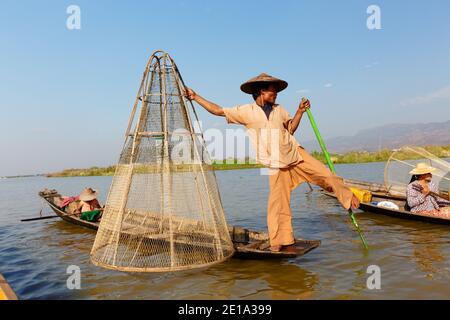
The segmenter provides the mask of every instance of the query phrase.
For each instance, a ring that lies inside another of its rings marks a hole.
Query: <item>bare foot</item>
[[[358,198],[354,195],[353,196],[351,202],[351,208],[354,209],[358,209],[360,205],[360,202]]]
[[[279,252],[281,250],[282,246],[280,245],[274,245],[276,246],[271,246],[270,249],[270,251],[277,252]]]

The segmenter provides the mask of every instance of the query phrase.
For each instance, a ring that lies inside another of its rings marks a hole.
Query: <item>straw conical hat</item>
[[[269,83],[275,86],[275,87],[278,93],[279,92],[285,89],[288,85],[286,81],[276,78],[265,73],[261,73],[261,74],[255,77],[250,79],[241,85],[240,89],[244,92],[250,94],[252,94],[254,91],[255,84],[260,83]]]
[[[413,175],[418,175],[430,173],[434,172],[436,170],[435,168],[430,166],[425,163],[421,162],[423,163],[418,163],[414,169],[410,171],[410,174]]]
[[[83,201],[90,201],[96,199],[98,195],[98,191],[91,188],[85,188],[79,196],[79,199]]]

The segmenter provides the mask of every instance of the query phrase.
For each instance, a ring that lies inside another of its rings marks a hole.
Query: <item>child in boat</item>
[[[432,174],[436,169],[424,163],[419,163],[410,173],[412,177],[411,181],[407,188],[407,203],[409,208],[412,213],[448,218],[450,218],[450,202],[436,195],[439,191],[437,185],[432,180]]]

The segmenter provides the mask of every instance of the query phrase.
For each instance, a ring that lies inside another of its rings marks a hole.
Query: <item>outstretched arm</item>
[[[290,129],[291,127],[290,133],[293,135],[298,127],[302,118],[303,114],[305,113],[308,108],[310,108],[310,104],[309,100],[302,100],[299,105],[297,110],[292,120],[291,119]]]
[[[189,100],[193,100],[195,101],[203,107],[209,112],[212,114],[219,116],[225,116],[225,114],[223,110],[223,108],[216,104],[205,99],[199,95],[195,93],[192,89],[188,88],[186,88],[185,95]]]

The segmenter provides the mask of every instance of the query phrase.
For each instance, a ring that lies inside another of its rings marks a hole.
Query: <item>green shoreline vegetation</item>
[[[341,154],[330,154],[333,162],[336,164],[350,164],[387,161],[394,150],[385,149],[376,152],[358,151],[353,151]],[[69,177],[92,176],[112,176],[115,172],[116,166],[110,166],[106,167],[93,167],[85,169],[68,169],[58,172],[45,174],[46,177]],[[220,160],[222,161],[214,160],[211,167],[215,170],[231,170],[242,169],[263,168],[264,166],[255,162],[255,160],[247,158],[243,160],[234,159]],[[450,145],[445,146],[427,146],[423,148],[437,156],[443,158],[450,157]],[[315,151],[311,153],[311,155],[326,164],[323,153]]]

